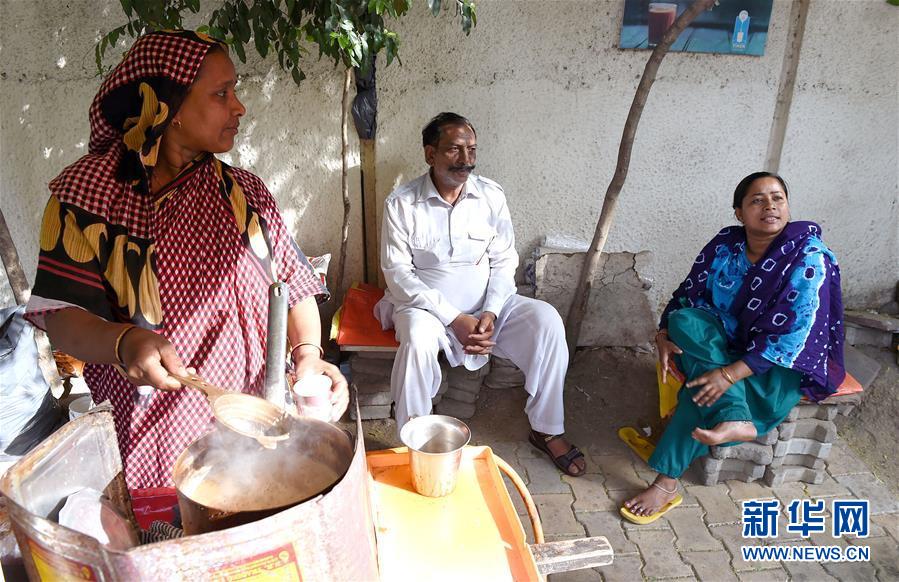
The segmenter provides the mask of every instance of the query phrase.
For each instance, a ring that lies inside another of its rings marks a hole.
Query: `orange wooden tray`
[[[407,448],[368,452],[367,460],[371,477],[371,490],[381,581],[489,580],[493,581],[510,580],[520,581],[542,580],[526,540],[525,534],[489,447],[477,446],[464,448],[457,487],[451,495],[441,498],[430,498],[417,494],[413,488]]]

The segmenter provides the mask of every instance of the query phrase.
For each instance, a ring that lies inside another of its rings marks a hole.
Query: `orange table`
[[[479,446],[464,448],[457,486],[451,495],[441,498],[429,498],[418,494],[413,490],[408,450],[403,448],[368,453],[367,460],[372,481],[370,487],[376,532],[381,579],[390,581],[459,580],[521,581],[542,579],[527,543],[524,531],[512,503],[490,448]]]

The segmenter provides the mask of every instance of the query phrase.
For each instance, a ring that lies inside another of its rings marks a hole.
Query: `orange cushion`
[[[368,284],[360,284],[348,290],[342,306],[339,326],[336,340],[339,346],[360,346],[399,347],[394,330],[382,330],[379,321],[374,317],[373,310],[376,303],[384,296],[384,290]]]

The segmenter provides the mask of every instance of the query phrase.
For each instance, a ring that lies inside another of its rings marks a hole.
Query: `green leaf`
[[[242,63],[246,63],[246,56],[245,51],[243,45],[239,40],[235,40],[235,42],[231,45],[238,57]]]
[[[124,11],[129,18],[132,16],[133,11],[132,0],[120,0],[121,5]]]
[[[429,8],[434,16],[439,15],[441,8],[441,0],[427,0]]]
[[[291,71],[292,78],[296,85],[300,85],[303,80],[305,79],[305,75],[299,68],[295,66]]]
[[[262,29],[257,27],[254,31],[253,39],[257,51],[261,57],[265,58],[267,55],[269,47],[269,43],[267,35]]]

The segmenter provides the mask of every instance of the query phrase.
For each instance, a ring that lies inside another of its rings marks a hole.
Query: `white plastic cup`
[[[331,421],[331,404],[330,399],[332,380],[326,375],[314,375],[302,378],[294,384],[293,389],[298,411],[300,415],[313,418],[327,422]]]
[[[94,404],[91,395],[87,394],[74,399],[69,404],[69,419],[73,420],[85,414],[94,407]]]

